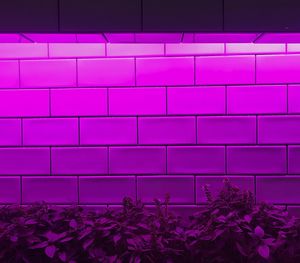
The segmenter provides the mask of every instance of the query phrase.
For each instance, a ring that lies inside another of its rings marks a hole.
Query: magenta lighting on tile
[[[229,177],[234,184],[254,192],[258,201],[263,200],[282,205],[300,205],[300,34],[274,33],[229,33],[225,34],[199,33],[104,33],[100,34],[0,34],[0,204],[18,203],[25,204],[41,201],[58,204],[105,205],[119,205],[125,195],[136,199],[140,198],[147,204],[153,203],[153,198],[163,198],[166,193],[170,193],[172,205],[192,207],[206,202],[202,186],[208,183],[213,191],[217,191],[225,177]]]

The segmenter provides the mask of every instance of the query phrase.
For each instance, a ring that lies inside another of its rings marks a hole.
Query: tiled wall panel
[[[206,203],[202,186],[209,183],[214,194],[220,187],[223,179],[227,177],[243,189],[248,189],[256,193],[256,199],[295,206],[300,205],[300,197],[297,190],[300,172],[300,62],[298,45],[230,43],[226,44],[172,43],[171,35],[166,37],[166,42],[141,44],[149,36],[139,35],[134,43],[115,43],[83,44],[65,43],[35,44],[0,44],[0,203],[31,203],[43,200],[55,204],[120,205],[124,196],[141,199],[149,205],[153,205],[153,197],[162,198],[169,192],[172,205],[187,208]]]

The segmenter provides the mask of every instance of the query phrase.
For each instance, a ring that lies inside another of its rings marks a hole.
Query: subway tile
[[[16,146],[21,145],[21,137],[22,133],[21,128],[21,120],[19,119],[0,119],[0,145],[3,146]]]
[[[300,86],[298,85],[289,85],[288,88],[288,113],[300,113]]]
[[[287,144],[300,143],[300,116],[295,116],[282,115],[278,116],[258,116],[258,142],[262,144]]]
[[[4,61],[0,61],[0,88],[18,88],[19,86],[19,62],[16,60],[11,60],[7,61],[3,60]]]
[[[286,173],[286,146],[228,146],[227,151],[227,173],[230,174],[282,174]]]
[[[87,33],[79,33],[81,34],[76,34],[76,38],[78,43],[105,43],[106,41],[102,34],[92,33],[91,34]]]
[[[160,32],[156,33],[147,32],[143,33],[135,33],[135,41],[138,43],[176,43],[180,42],[182,34],[177,32],[178,33],[170,33]]]
[[[300,198],[300,194],[299,190],[300,186],[300,176],[263,176],[257,177],[256,186],[256,195],[257,201],[261,201],[273,203],[278,204],[293,204],[299,203]]]
[[[77,85],[76,80],[76,59],[53,59],[51,60],[24,60],[20,61],[20,86],[25,88],[46,87],[73,87]]]
[[[132,198],[134,201],[136,198],[136,185],[134,176],[85,176],[79,178],[79,204],[97,204],[101,203],[110,204],[122,204],[123,198],[128,197]]]
[[[49,116],[49,91],[41,89],[4,89],[0,91],[0,117],[26,117],[45,116]]]
[[[287,52],[290,53],[296,53],[300,52],[300,44],[298,43],[287,43]]]
[[[77,39],[76,34],[66,33],[51,33],[47,32],[49,33],[27,33],[23,35],[35,42],[40,43],[76,43]]]
[[[122,117],[124,118],[116,117],[112,118],[81,118],[80,123],[80,141],[81,145],[85,145],[102,144],[106,145],[125,144],[137,144],[137,122],[136,118],[132,117]]]
[[[142,144],[196,144],[196,121],[195,117],[141,117],[138,121],[138,125],[139,143]]]
[[[209,85],[230,84],[251,84],[255,82],[255,56],[250,56],[245,55],[243,56],[226,56],[196,57],[196,84],[204,85],[209,84]]]
[[[207,201],[206,194],[205,196],[204,186],[207,186],[212,195],[213,198],[216,198],[220,192],[224,185],[224,179],[228,179],[230,183],[234,186],[239,188],[242,191],[250,191],[254,194],[254,177],[252,176],[241,176],[243,177],[237,176],[197,176],[196,179],[196,187],[197,191],[196,193],[197,199],[197,203],[206,203]]]
[[[225,114],[225,89],[224,85],[219,87],[172,87],[167,89],[168,108],[167,111],[169,115],[175,115],[204,114]]]
[[[166,55],[201,55],[220,54],[224,54],[224,44],[222,43],[167,43],[166,46]]]
[[[37,176],[33,177],[29,176],[22,177],[22,200],[24,204],[29,204],[39,202],[46,202],[50,204],[74,204],[78,202],[77,183],[77,177],[69,176],[66,177],[62,176],[42,176],[44,177]]]
[[[46,43],[25,43],[27,44],[21,43],[1,43],[0,46],[0,59],[15,59],[36,58],[47,58],[48,56],[48,48]]]
[[[135,40],[135,33],[104,33],[104,34],[107,39],[109,43],[133,43]]]
[[[108,90],[109,104],[109,115],[115,116],[118,115],[157,115],[166,114],[166,88],[112,88]]]
[[[34,119],[23,119],[23,141],[24,145],[78,145],[78,120],[75,118],[36,118]]]
[[[46,175],[50,173],[50,152],[49,148],[39,148],[37,147],[33,148],[21,147],[23,148],[17,147],[19,148],[0,148],[0,174],[5,175]]]
[[[109,147],[109,173],[112,174],[166,174],[166,148],[158,146],[149,146],[145,147],[141,146],[135,147]]]
[[[168,176],[141,176],[137,177],[137,197],[146,203],[154,203],[155,198],[165,201],[166,195],[170,195],[170,203],[183,204],[190,204],[195,202],[194,197],[194,176]]]
[[[124,57],[135,56],[141,56],[145,57],[146,56],[163,56],[164,54],[164,44],[134,43],[107,43],[107,56],[120,56]]]
[[[183,85],[194,85],[194,57],[162,57],[160,58],[136,58],[136,80],[138,86],[157,86],[166,85],[170,86]]]
[[[282,85],[265,86],[261,85],[254,86],[231,86],[227,87],[227,100],[228,114],[258,114],[287,113],[287,87]]]
[[[246,116],[214,116],[206,117],[202,116],[197,118],[197,143],[200,144],[251,144],[256,143],[256,116]]]
[[[49,57],[52,58],[67,58],[72,57],[76,58],[85,57],[104,57],[105,55],[105,44],[103,43],[54,43],[50,43],[49,46]]]
[[[288,173],[291,174],[300,174],[300,146],[296,145],[289,145],[288,148]]]
[[[15,204],[20,202],[20,195],[21,191],[20,184],[20,177],[16,177],[10,176],[9,177],[5,176],[1,176],[0,179],[0,204],[7,204],[12,203],[10,204]]]
[[[225,174],[225,147],[221,146],[173,146],[169,146],[167,154],[167,164],[168,168],[167,170],[169,174]]]
[[[264,53],[262,54],[271,53],[285,53],[285,48],[286,50],[285,44],[278,44],[264,43],[260,44],[254,43],[226,43],[226,53],[229,54],[259,54]]]
[[[196,33],[194,34],[195,42],[212,43],[216,42],[219,43],[247,43],[251,42],[257,37],[257,33],[234,33],[236,32],[230,33],[225,32],[223,33],[209,33],[202,32],[204,33]]]
[[[293,55],[289,54],[287,55],[258,55],[256,58],[256,79],[257,83],[268,83],[272,84],[273,83],[277,84],[282,83],[286,84],[289,83],[298,83],[300,80],[299,68],[300,66],[300,54],[295,54]]]
[[[78,85],[81,86],[135,86],[135,73],[134,58],[104,58],[102,59],[78,59]]]
[[[52,173],[58,175],[75,175],[98,174],[108,174],[108,149],[105,147],[54,147],[51,151]]]
[[[107,115],[108,112],[107,107],[107,89],[83,88],[77,88],[73,89],[51,89],[51,116],[96,116]]]

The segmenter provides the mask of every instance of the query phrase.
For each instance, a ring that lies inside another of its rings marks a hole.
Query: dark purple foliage
[[[0,262],[10,263],[55,262],[83,263],[88,262],[128,262],[132,263],[145,262],[159,263],[164,262],[193,262],[208,263],[227,262],[242,263],[262,262],[287,263],[300,262],[300,224],[298,220],[290,216],[284,211],[266,203],[255,204],[252,192],[243,192],[225,180],[223,188],[217,198],[213,198],[208,188],[205,188],[208,204],[204,209],[199,209],[199,212],[190,217],[190,222],[185,222],[168,211],[169,196],[163,203],[155,199],[156,209],[155,213],[145,209],[141,202],[134,203],[130,198],[124,198],[122,210],[108,209],[102,213],[76,206],[63,208],[42,204],[24,207],[16,206],[5,206],[0,209]]]

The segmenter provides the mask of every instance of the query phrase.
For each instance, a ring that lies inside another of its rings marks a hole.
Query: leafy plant
[[[166,195],[165,201],[155,200],[155,212],[150,212],[140,201],[134,202],[129,198],[123,198],[123,209],[108,209],[100,213],[95,210],[85,209],[79,206],[61,207],[48,205],[44,203],[27,206],[21,206],[13,205],[0,208],[0,262],[14,263],[53,262],[84,262],[128,262],[132,263],[145,262],[198,262],[203,263],[228,262],[246,263],[250,262],[293,263],[300,262],[300,224],[298,219],[289,216],[286,211],[266,203],[256,204],[252,193],[248,191],[241,191],[225,179],[224,185],[217,197],[213,198],[209,188],[205,185],[205,191],[208,203],[205,208],[201,209],[186,222],[169,211],[170,196]]]

